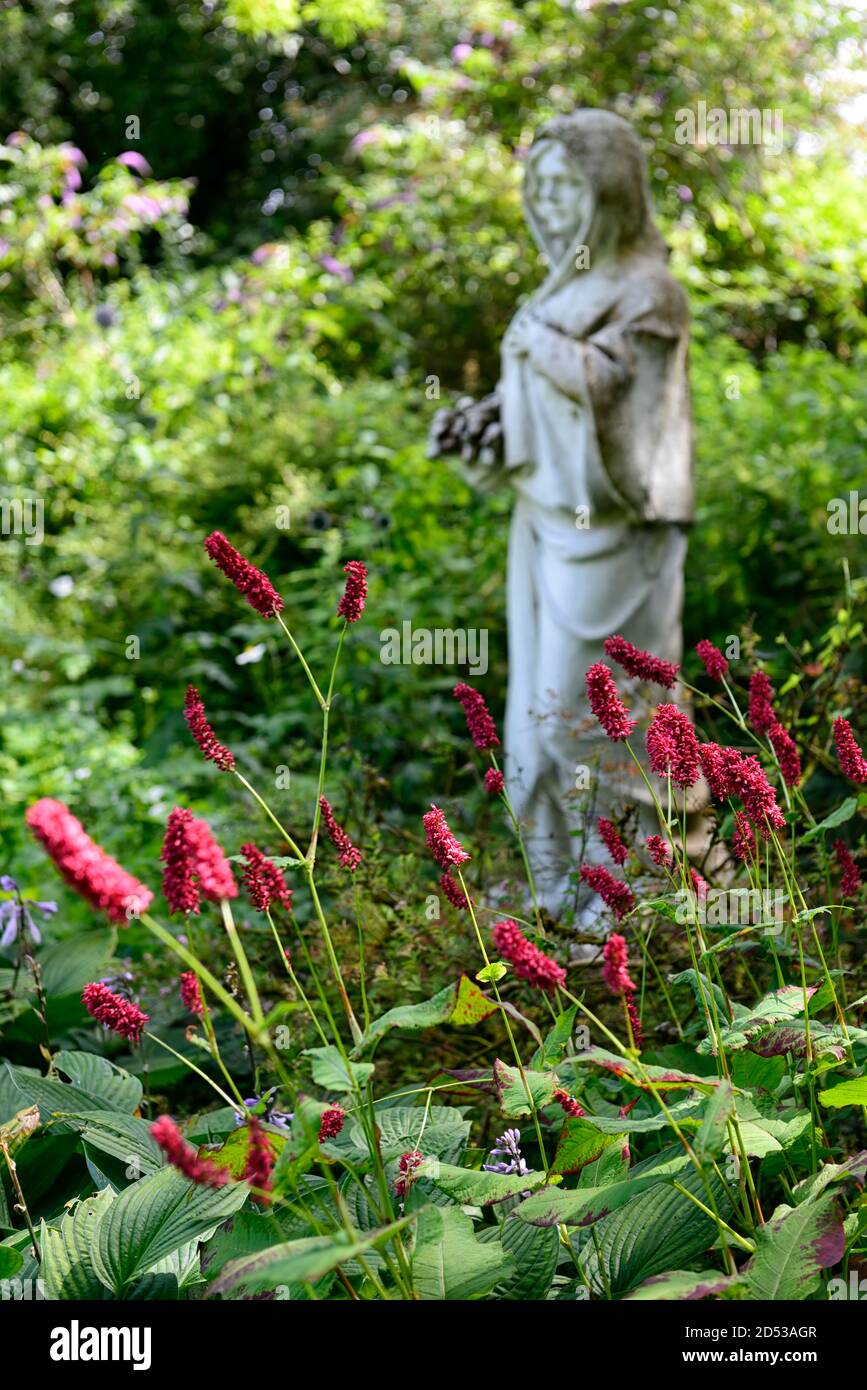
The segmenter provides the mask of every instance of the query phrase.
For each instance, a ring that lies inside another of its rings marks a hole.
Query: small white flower
[[[61,599],[70,596],[74,589],[74,581],[71,575],[63,574],[58,576],[50,582],[49,587],[50,592],[56,597]]]
[[[253,646],[248,646],[240,653],[235,658],[237,664],[242,666],[255,663],[261,660],[266,650],[266,643],[260,643]]]

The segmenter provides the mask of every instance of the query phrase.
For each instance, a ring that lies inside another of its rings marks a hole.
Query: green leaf
[[[742,1011],[732,1024],[723,1026],[720,1030],[720,1041],[727,1051],[737,1051],[744,1048],[771,1030],[774,1025],[789,1021],[804,1013],[806,991],[799,985],[785,985],[762,998],[752,1009]],[[714,1041],[708,1038],[698,1045],[697,1051],[705,1054],[714,1052]],[[816,992],[817,986],[807,986],[806,1001]]]
[[[513,1261],[498,1241],[480,1242],[476,1239],[471,1218],[456,1208],[443,1208],[429,1206],[420,1211],[412,1261],[412,1273],[414,1290],[422,1300],[466,1301],[479,1298],[490,1292],[513,1271]]]
[[[531,1057],[529,1067],[536,1070],[557,1066],[564,1054],[566,1046],[572,1034],[578,1005],[573,1005],[557,1016],[553,1027],[546,1036],[542,1044]]]
[[[850,797],[845,800],[820,823],[799,837],[802,845],[826,830],[833,829],[846,822],[854,815],[858,807],[858,797]]]
[[[563,1175],[578,1173],[593,1161],[598,1160],[608,1146],[622,1147],[624,1132],[606,1135],[600,1131],[596,1125],[584,1118],[567,1117],[562,1129],[552,1163],[551,1172]]]
[[[819,1286],[821,1270],[835,1265],[842,1258],[845,1248],[844,1229],[838,1213],[834,1192],[825,1192],[817,1199],[793,1208],[785,1206],[778,1208],[771,1219],[757,1231],[757,1250],[743,1272],[747,1279],[750,1298],[763,1301],[803,1300],[810,1297]]]
[[[116,1198],[110,1188],[77,1203],[63,1214],[58,1225],[52,1229],[43,1223],[40,1236],[42,1259],[40,1274],[44,1282],[46,1296],[53,1300],[104,1300],[110,1298],[110,1291],[96,1273],[93,1257],[101,1223]]]
[[[353,1062],[345,1063],[337,1047],[330,1045],[305,1050],[303,1054],[312,1058],[312,1076],[317,1085],[330,1092],[344,1093],[353,1091],[355,1085],[362,1088],[374,1071],[374,1064]]]
[[[558,1067],[558,1071],[582,1065],[596,1065],[644,1090],[651,1089],[650,1083],[659,1089],[669,1089],[679,1087],[687,1087],[710,1090],[720,1084],[717,1076],[703,1076],[669,1068],[642,1063],[640,1072],[632,1060],[598,1047],[590,1047],[572,1056],[566,1057]]]
[[[440,1161],[434,1158],[429,1158],[419,1165],[414,1174],[415,1178],[428,1178],[435,1186],[459,1204],[483,1207],[536,1188],[544,1184],[546,1180],[544,1172],[511,1175],[464,1169]]]
[[[23,1068],[13,1068],[7,1064],[7,1073],[17,1091],[27,1104],[38,1106],[43,1123],[55,1116],[78,1112],[100,1111],[113,1112],[116,1108],[112,1102],[97,1094],[71,1084],[64,1083],[50,1078],[44,1078]]]
[[[821,1104],[827,1108],[839,1108],[852,1105],[867,1106],[867,1075],[842,1082],[818,1093]]]
[[[701,1124],[693,1140],[693,1147],[696,1154],[700,1159],[718,1159],[722,1154],[727,1144],[727,1123],[734,1110],[734,1092],[730,1082],[723,1081],[706,1103]]]
[[[414,1218],[405,1219],[371,1232],[358,1241],[350,1241],[342,1231],[331,1235],[307,1237],[270,1246],[265,1249],[229,1262],[212,1286],[213,1293],[223,1293],[242,1285],[252,1291],[273,1289],[279,1285],[301,1282],[313,1284],[341,1265],[379,1244],[390,1239]]]
[[[570,1190],[546,1188],[528,1198],[516,1208],[515,1213],[520,1220],[537,1226],[568,1225],[588,1225],[600,1220],[634,1198],[647,1187],[659,1186],[659,1176],[654,1173],[609,1184],[601,1188],[578,1188]],[[684,1155],[683,1168],[689,1162]]]
[[[100,1278],[117,1293],[156,1263],[189,1241],[214,1228],[240,1208],[249,1193],[244,1184],[232,1184],[216,1189],[195,1184],[168,1165],[151,1176],[139,1180],[117,1197],[100,1223],[98,1244],[94,1251],[94,1266]]]
[[[456,1026],[472,1026],[490,1016],[497,1010],[497,1004],[476,987],[466,975],[462,975],[454,984],[447,986],[429,999],[413,1005],[402,1005],[389,1010],[371,1023],[354,1050],[353,1055],[359,1055],[391,1029],[398,1028],[414,1031],[422,1030],[448,1022]]]
[[[651,1277],[625,1296],[625,1301],[651,1300],[656,1301],[691,1301],[733,1293],[744,1287],[744,1280],[737,1275],[728,1276],[711,1269],[696,1273],[688,1271],[674,1270]]]
[[[143,1093],[142,1083],[137,1078],[103,1058],[92,1053],[76,1051],[61,1051],[54,1055],[54,1066],[77,1085],[91,1094],[101,1096],[114,1110],[132,1112],[139,1108]]]
[[[165,1162],[162,1152],[151,1136],[149,1123],[136,1117],[98,1111],[70,1116],[72,1123],[81,1125],[82,1138],[87,1145],[113,1157],[126,1165],[130,1171],[128,1175],[132,1180],[157,1171]]]
[[[491,962],[476,973],[475,979],[483,983],[496,982],[503,978],[508,972],[508,967],[501,961]]]
[[[502,1114],[506,1117],[519,1117],[531,1114],[549,1104],[559,1084],[556,1074],[552,1072],[535,1072],[524,1070],[523,1074],[518,1070],[497,1059],[493,1066],[493,1075]]]
[[[593,1291],[603,1297],[608,1284],[612,1296],[620,1297],[653,1275],[682,1268],[707,1251],[719,1235],[716,1223],[682,1193],[668,1183],[657,1183],[602,1219],[595,1227],[595,1247],[589,1247],[582,1261],[586,1279]],[[707,1205],[707,1192],[698,1174],[691,1168],[677,1179],[683,1187]],[[721,1217],[726,1220],[731,1209],[722,1184],[714,1177],[710,1182]]]
[[[64,941],[53,944],[40,954],[39,963],[43,990],[48,997],[80,993],[85,984],[104,975],[116,945],[116,933],[113,929],[106,928],[93,931],[80,932]]]
[[[20,1251],[7,1245],[0,1244],[0,1280],[10,1279],[17,1274],[24,1264],[23,1256]]]
[[[555,1227],[531,1226],[510,1214],[499,1227],[499,1237],[503,1250],[514,1260],[514,1272],[500,1284],[496,1291],[497,1296],[506,1300],[526,1302],[545,1299],[554,1277],[559,1255],[559,1236]]]

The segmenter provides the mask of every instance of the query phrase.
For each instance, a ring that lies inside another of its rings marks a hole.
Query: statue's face
[[[533,162],[531,200],[534,214],[544,235],[555,243],[566,242],[570,237],[578,235],[589,226],[593,210],[593,193],[590,185],[579,169],[570,159],[560,141],[551,140],[546,142]]]

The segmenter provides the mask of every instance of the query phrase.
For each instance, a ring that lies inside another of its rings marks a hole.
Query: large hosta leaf
[[[97,1244],[94,1250],[94,1265],[101,1280],[119,1294],[130,1282],[189,1241],[214,1228],[238,1209],[246,1199],[248,1190],[245,1184],[232,1184],[216,1189],[194,1184],[172,1167],[164,1167],[151,1176],[140,1179],[117,1197],[100,1223]]]
[[[845,1235],[833,1192],[824,1192],[819,1197],[792,1208],[785,1206],[778,1208],[772,1217],[757,1233],[757,1250],[745,1270],[750,1298],[757,1300],[801,1300],[809,1298],[818,1288],[821,1270],[833,1266],[842,1258],[845,1247]]]
[[[60,1051],[54,1057],[55,1067],[77,1085],[91,1094],[101,1096],[114,1110],[131,1113],[139,1107],[143,1092],[142,1083],[137,1078],[103,1058],[92,1053],[76,1051]]]
[[[513,1266],[512,1258],[498,1241],[479,1242],[474,1233],[472,1220],[458,1209],[429,1206],[420,1211],[412,1262],[412,1275],[415,1292],[422,1300],[470,1300],[479,1298],[490,1292],[511,1273]]]
[[[71,1122],[80,1125],[82,1137],[87,1146],[109,1155],[127,1166],[129,1179],[134,1180],[156,1171],[163,1166],[164,1158],[162,1152],[151,1137],[149,1123],[134,1116],[95,1111],[71,1116]]]
[[[116,944],[116,932],[109,927],[93,931],[79,932],[65,940],[49,946],[40,954],[39,961],[43,989],[48,997],[80,993],[86,983],[104,976]]]
[[[110,1298],[110,1291],[99,1278],[94,1267],[93,1253],[98,1240],[99,1227],[116,1196],[109,1188],[96,1195],[78,1202],[63,1214],[58,1225],[52,1229],[43,1223],[40,1238],[42,1260],[40,1274],[45,1286],[46,1297],[52,1300],[104,1300]]]
[[[594,1292],[604,1296],[607,1286],[614,1297],[622,1296],[653,1275],[685,1267],[710,1249],[719,1234],[716,1223],[682,1192],[668,1183],[658,1182],[596,1224],[594,1229],[595,1243],[584,1252],[582,1262],[586,1278]],[[692,1169],[677,1179],[680,1185],[707,1205],[708,1193],[698,1174]],[[711,1178],[711,1191],[722,1219],[728,1219],[730,1205],[722,1184],[715,1178]]]
[[[498,1229],[502,1249],[514,1260],[514,1271],[496,1289],[497,1296],[512,1301],[536,1301],[545,1299],[549,1290],[556,1270],[559,1252],[559,1235],[555,1227],[530,1226],[511,1215],[504,1220]]]
[[[77,1112],[103,1110],[110,1112],[118,1108],[113,1102],[98,1094],[72,1084],[68,1084],[52,1078],[45,1078],[23,1068],[15,1068],[7,1064],[6,1074],[21,1098],[21,1105],[38,1105],[42,1121],[46,1121],[56,1116]]]

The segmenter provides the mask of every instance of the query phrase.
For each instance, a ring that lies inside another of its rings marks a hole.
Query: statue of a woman
[[[584,675],[600,659],[604,637],[617,633],[670,662],[680,659],[685,526],[692,520],[687,308],[684,294],[667,269],[667,248],[654,225],[641,143],[627,122],[604,110],[580,110],[542,126],[528,156],[524,190],[527,222],[548,263],[547,279],[516,313],[503,340],[501,380],[493,396],[440,415],[433,432],[434,453],[458,445],[476,483],[494,482],[501,434],[502,463],[516,490],[508,563],[509,686],[505,724],[506,774],[511,800],[524,825],[540,901],[553,913],[567,905],[577,857],[601,859],[592,831],[596,817],[630,801],[648,831],[656,830],[643,782],[621,746],[609,743],[588,713]],[[615,670],[625,701],[640,717],[644,702],[673,696],[629,681]],[[588,926],[597,908],[588,902],[582,918]]]

